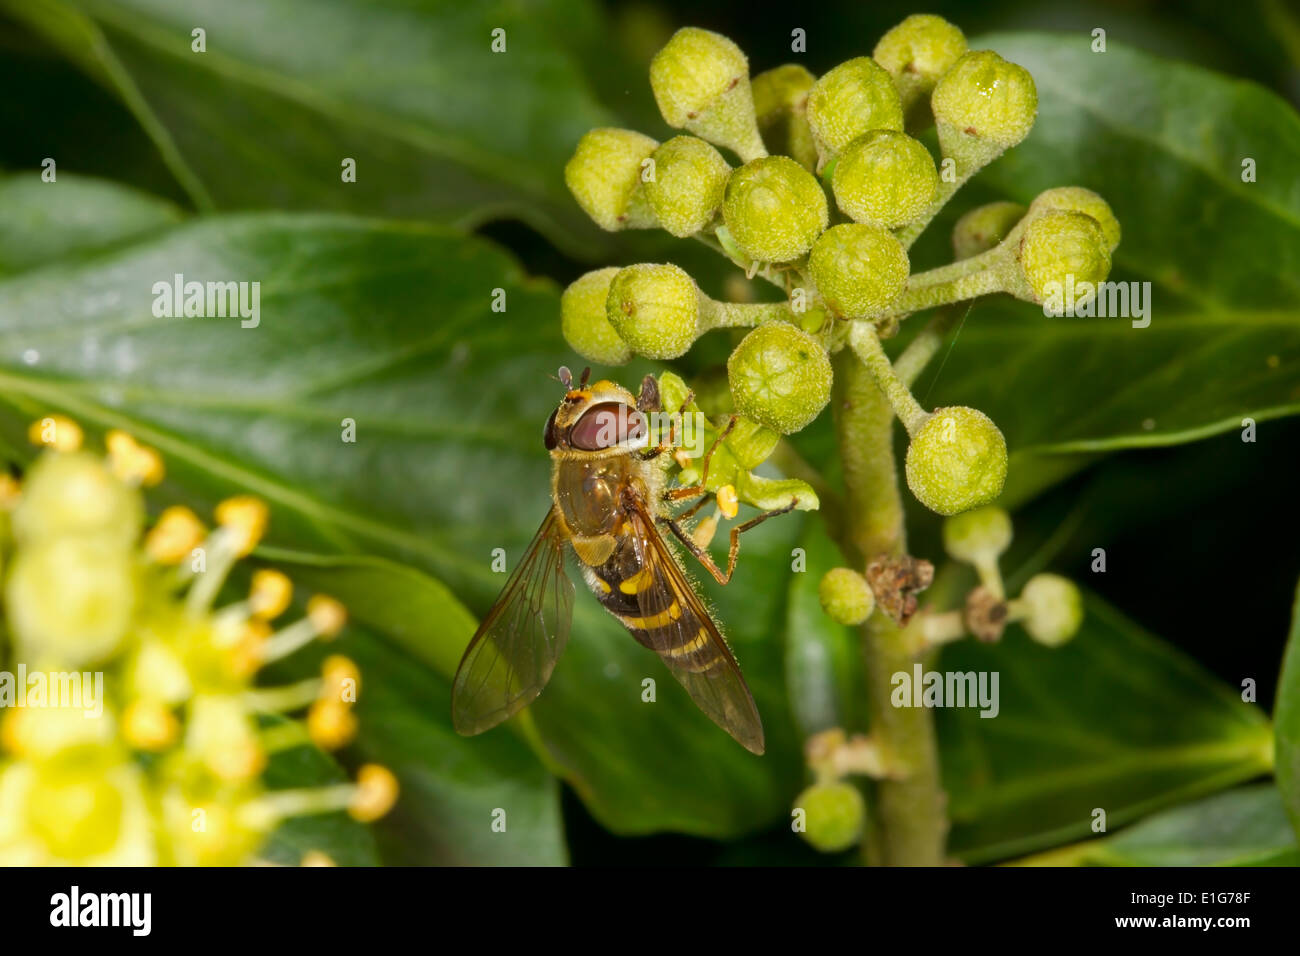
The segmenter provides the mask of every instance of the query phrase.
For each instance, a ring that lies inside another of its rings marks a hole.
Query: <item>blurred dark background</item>
[[[1227,473],[1222,463],[1243,461],[1243,455],[1223,453],[1241,438],[1236,431],[1182,447],[1124,452],[1104,459],[1023,509],[1016,525],[1051,527],[1073,514],[1079,525],[1051,568],[1085,583],[1146,628],[1182,648],[1233,687],[1252,676],[1259,683],[1260,705],[1270,710],[1300,562],[1295,540],[1300,527],[1300,496],[1296,496],[1300,420],[1261,422],[1249,469]],[[1300,104],[1300,13],[1292,0],[1021,0],[902,2],[898,0],[820,0],[816,3],[635,2],[606,3],[611,35],[608,62],[593,65],[593,80],[608,108],[655,136],[666,132],[656,115],[645,72],[649,58],[676,27],[695,24],[728,34],[746,51],[755,72],[789,61],[791,29],[806,30],[808,52],[800,58],[816,72],[870,51],[882,32],[912,12],[938,13],[955,22],[971,37],[1002,30],[1106,31],[1109,40],[1263,84],[1294,104]],[[0,124],[0,168],[35,169],[45,155],[80,154],[79,172],[120,180],[188,204],[145,135],[118,101],[22,28],[0,18]],[[824,860],[774,833],[727,846],[685,837],[614,838],[601,829],[572,794],[565,793],[565,813],[574,863],[743,864],[751,854],[794,863]],[[526,226],[498,221],[480,231],[513,250],[531,272],[567,283],[593,265],[568,259]],[[1094,546],[1108,551],[1108,573],[1091,574],[1088,564]],[[91,154],[77,147],[86,141],[97,145]]]

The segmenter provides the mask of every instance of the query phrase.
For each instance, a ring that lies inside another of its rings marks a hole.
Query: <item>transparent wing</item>
[[[461,735],[476,735],[508,719],[538,696],[549,679],[569,637],[574,589],[564,572],[564,538],[553,509],[547,515],[520,562],[470,642],[458,668],[453,684],[452,703],[453,726]]]
[[[765,747],[761,718],[740,669],[713,619],[658,530],[657,525],[642,502],[637,502],[630,515],[636,533],[632,537],[640,570],[636,595],[642,627],[633,629],[638,640],[655,650],[702,711],[752,753],[763,754]],[[634,625],[625,619],[624,623],[631,629]]]

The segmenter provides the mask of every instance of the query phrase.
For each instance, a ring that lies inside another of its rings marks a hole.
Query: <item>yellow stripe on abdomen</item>
[[[643,617],[636,617],[619,615],[619,618],[627,628],[651,631],[680,619],[682,612],[679,602],[674,599],[673,603],[663,611],[651,616]]]

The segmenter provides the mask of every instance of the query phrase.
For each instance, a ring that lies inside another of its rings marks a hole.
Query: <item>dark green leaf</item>
[[[150,195],[108,182],[88,179],[59,171],[54,182],[44,182],[38,173],[17,174],[0,178],[0,276],[43,265],[63,257],[87,255],[179,221],[182,215],[173,205]]]
[[[1296,833],[1300,835],[1300,590],[1298,590],[1292,618],[1292,623],[1279,680],[1275,713],[1277,778],[1286,808]]]
[[[1017,861],[1018,865],[1180,866],[1300,866],[1300,849],[1288,822],[1277,788],[1269,782],[1211,796],[1149,817],[1114,835]]]
[[[952,851],[972,863],[994,860],[1088,837],[1094,809],[1104,809],[1109,827],[1120,826],[1155,810],[1253,778],[1272,769],[1273,738],[1266,717],[1188,658],[1146,633],[1096,597],[1087,599],[1084,625],[1065,647],[1050,649],[1033,643],[1014,625],[997,646],[964,641],[943,651],[942,670],[999,673],[1000,710],[996,718],[981,718],[973,708],[938,711],[945,785],[951,797]]]
[[[28,22],[127,103],[200,209],[263,207],[330,209],[415,217],[465,225],[503,214],[515,215],[563,242],[593,244],[598,233],[573,203],[562,182],[562,168],[579,137],[589,128],[610,124],[559,36],[590,35],[592,8],[577,0],[550,0],[535,4],[466,4],[443,0],[349,0],[324,5],[307,0],[199,0],[181,5],[162,0],[54,0],[34,7],[20,0],[7,0],[1,5]],[[206,52],[193,52],[191,30],[205,29]],[[356,182],[342,181],[343,159],[356,160]],[[493,30],[504,30],[506,52],[493,53]]]

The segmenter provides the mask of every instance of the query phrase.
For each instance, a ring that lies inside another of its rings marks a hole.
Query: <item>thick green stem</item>
[[[929,415],[917,401],[905,383],[901,381],[884,350],[874,327],[864,322],[854,323],[850,336],[850,346],[865,366],[888,401],[891,407],[910,435],[914,435],[923,425]]]
[[[701,293],[700,300],[699,325],[702,331],[721,328],[750,327],[773,321],[795,322],[797,318],[788,303],[728,303],[715,300]]]
[[[911,673],[914,658],[899,627],[878,609],[862,627],[871,732],[891,761],[907,769],[903,778],[878,782],[871,830],[864,839],[864,851],[870,861],[891,865],[938,865],[943,862],[947,825],[932,712],[924,708],[894,708],[891,703],[892,677],[897,672]],[[847,526],[844,533],[847,560],[860,567],[881,555],[902,555],[906,548],[903,508],[892,441],[893,410],[866,367],[850,350],[836,355],[835,394],[835,422],[846,490]]]

